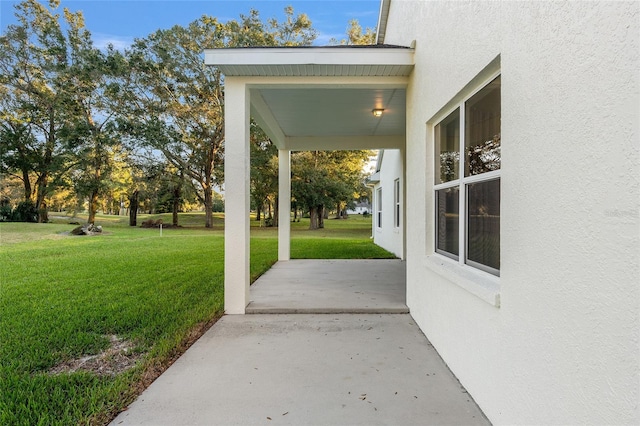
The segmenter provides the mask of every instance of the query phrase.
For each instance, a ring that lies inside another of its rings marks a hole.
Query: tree
[[[124,215],[126,203],[124,202],[128,194],[128,189],[133,185],[133,164],[131,160],[131,153],[120,144],[112,147],[110,161],[110,172],[106,179],[105,189],[102,195],[102,210],[107,214],[111,214]]]
[[[327,171],[321,165],[319,160],[320,152],[315,151],[313,152],[300,152],[295,154],[292,158],[292,179],[291,183],[292,195],[296,202],[301,204],[309,211],[310,219],[310,224],[309,229],[316,229],[323,228],[323,218],[324,206],[331,204],[331,194],[333,191],[332,184],[336,182],[329,179]]]
[[[353,19],[349,21],[349,25],[346,31],[347,38],[339,41],[335,39],[330,39],[330,44],[351,45],[371,45],[375,44],[376,33],[374,28],[366,28],[363,34],[363,30],[357,19]]]
[[[0,176],[13,175],[22,181],[24,189],[24,201],[29,201],[32,197],[31,173],[34,168],[35,160],[32,147],[36,145],[36,141],[32,133],[30,128],[27,124],[8,115],[9,109],[2,108],[4,112],[0,120]]]
[[[34,0],[26,0],[16,6],[16,16],[21,24],[12,26],[0,40],[1,102],[6,109],[1,118],[3,140],[7,142],[7,151],[2,162],[3,168],[20,170],[25,188],[25,199],[34,197],[39,214],[39,221],[47,221],[47,207],[45,201],[56,185],[63,181],[63,174],[73,172],[75,188],[81,195],[86,194],[89,198],[89,223],[94,221],[98,196],[106,188],[106,179],[113,154],[111,150],[116,140],[112,119],[114,109],[109,103],[109,68],[116,63],[117,53],[110,49],[104,54],[92,46],[91,35],[85,28],[81,12],[72,12],[65,8],[63,22],[59,16]],[[54,12],[59,6],[59,0],[51,0],[48,5]],[[30,179],[31,174],[36,177],[34,192]]]
[[[66,37],[61,27],[58,16],[35,0],[26,0],[16,6],[16,14],[19,24],[9,26],[5,34],[0,37],[0,82],[3,107],[8,107],[1,116],[5,132],[3,139],[7,144],[2,163],[7,167],[15,166],[22,171],[25,193],[30,192],[29,198],[35,198],[39,222],[47,221],[46,198],[51,189],[51,180],[63,170],[64,160],[60,143],[60,133],[68,121],[70,113],[68,107],[69,91],[74,89],[68,82],[69,48],[69,34],[79,31],[79,20],[74,19],[74,14],[64,12],[68,31]],[[35,179],[33,186],[25,173],[26,169],[34,173]],[[51,0],[48,5],[55,10],[59,5],[59,0]],[[13,134],[10,138],[7,131]]]
[[[261,19],[257,10],[251,9],[248,15],[240,15],[240,21],[233,20],[227,21],[226,28],[225,46],[230,47],[275,46],[302,46],[311,45],[317,36],[317,31],[312,28],[312,24],[306,14],[300,14],[294,17],[294,10],[292,6],[287,6],[284,10],[286,18],[284,22],[279,22],[276,18],[268,19],[265,24]]]
[[[193,22],[186,27],[176,26],[168,30],[159,30],[144,39],[137,40],[128,56],[131,73],[127,82],[128,95],[122,100],[129,103],[127,120],[135,136],[145,145],[162,152],[169,163],[182,172],[199,188],[198,195],[205,206],[206,216],[206,227],[213,227],[212,211],[213,189],[217,183],[218,171],[222,166],[224,137],[222,114],[223,105],[221,76],[219,70],[204,66],[201,53],[204,47],[221,47],[224,35],[222,25],[214,18],[203,17]]]
[[[202,50],[208,48],[310,43],[316,36],[306,15],[293,16],[293,8],[286,8],[287,18],[283,24],[273,19],[263,24],[257,11],[252,10],[248,16],[242,15],[240,21],[232,20],[224,24],[213,18],[204,16],[191,23],[187,27],[175,26],[168,30],[160,30],[143,39],[137,41],[127,55],[131,72],[125,83],[127,94],[122,99],[129,107],[124,121],[131,135],[146,145],[161,151],[169,162],[184,173],[198,190],[198,195],[205,207],[206,217],[205,227],[212,227],[213,188],[223,183],[224,133],[224,93],[222,76],[218,68],[205,66],[202,57]]]
[[[117,109],[119,86],[116,79],[124,65],[122,56],[111,48],[104,53],[92,47],[90,36],[87,31],[70,33],[71,56],[75,59],[69,66],[69,81],[75,88],[68,103],[73,109],[74,113],[70,119],[70,124],[62,134],[68,149],[76,153],[73,166],[76,177],[74,180],[77,194],[88,197],[89,205],[88,223],[94,223],[98,205],[98,198],[108,192],[117,155],[122,153],[120,138],[115,118]],[[77,29],[82,27],[81,16],[76,15],[66,20],[78,19]]]
[[[250,182],[251,194],[256,210],[256,220],[260,222],[263,211],[266,215],[265,205],[270,212],[272,202],[275,203],[275,199],[278,192],[278,151],[276,146],[271,142],[260,128],[253,122],[251,124],[251,173]],[[277,213],[271,217],[276,219],[274,225],[277,225]]]
[[[360,192],[364,181],[363,168],[371,153],[367,151],[316,151],[295,153],[292,158],[292,194],[298,204],[302,204],[310,213],[310,229],[322,228],[325,209],[329,206],[335,206],[338,217],[343,216],[339,213]]]
[[[123,196],[127,197],[129,205],[130,226],[137,226],[137,210],[145,210],[150,213],[161,212],[173,212],[172,225],[179,226],[178,213],[181,209],[185,199],[191,200],[194,196],[188,188],[184,174],[179,171],[171,164],[151,152],[140,152],[135,156],[130,156],[128,160],[131,179],[128,186],[123,190]]]

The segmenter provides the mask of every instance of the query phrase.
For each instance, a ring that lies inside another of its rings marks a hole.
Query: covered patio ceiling
[[[292,151],[311,150],[402,148],[405,142],[406,102],[407,78],[413,69],[413,49],[399,46],[376,45],[372,46],[292,47],[210,49],[205,51],[205,64],[217,66],[226,78],[239,78],[246,82],[249,92],[251,115],[279,148]],[[384,109],[381,117],[374,117],[372,109]]]

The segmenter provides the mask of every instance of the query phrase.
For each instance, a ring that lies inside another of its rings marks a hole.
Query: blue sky
[[[255,0],[251,1],[237,0],[61,0],[61,7],[68,7],[71,11],[82,10],[87,28],[91,31],[96,46],[103,47],[112,42],[116,48],[122,48],[130,44],[135,37],[143,37],[160,28],[168,28],[176,24],[185,25],[204,14],[216,17],[222,21],[238,18],[240,14],[247,14],[251,8],[258,10],[263,19],[275,17],[280,20],[284,17],[283,9],[288,5],[293,6],[295,13],[307,13],[319,35],[315,45],[325,45],[332,38],[341,39],[345,37],[345,33],[349,20],[357,19],[363,28],[375,28],[377,24],[380,0],[292,0],[288,1],[272,0]],[[13,6],[19,2],[11,0],[0,0],[0,27],[3,33],[8,25],[15,23]],[[48,0],[39,0],[45,4]]]

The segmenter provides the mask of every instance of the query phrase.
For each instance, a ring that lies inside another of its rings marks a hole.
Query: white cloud
[[[133,42],[133,37],[129,37],[100,33],[93,33],[94,46],[99,49],[102,50],[106,49],[110,43],[116,50],[121,51],[131,46]]]

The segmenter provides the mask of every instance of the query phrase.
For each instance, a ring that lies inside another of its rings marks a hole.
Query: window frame
[[[380,229],[382,228],[382,187],[379,187],[376,191],[376,214],[377,228]]]
[[[399,229],[401,225],[401,197],[400,190],[401,192],[400,182],[400,178],[394,179],[394,228]]]
[[[485,88],[496,79],[501,76],[501,71],[497,71],[488,78],[479,83],[474,89],[440,114],[432,122],[431,135],[433,139],[434,169],[432,176],[432,192],[434,199],[434,252],[438,254],[457,261],[462,266],[468,266],[499,277],[501,270],[468,259],[468,229],[469,225],[468,202],[468,188],[470,184],[495,180],[500,181],[502,163],[499,169],[475,175],[466,176],[466,160],[465,156],[466,140],[466,103],[479,92]],[[440,179],[436,177],[436,173],[440,173],[439,166],[440,157],[437,151],[438,145],[436,130],[438,126],[457,110],[458,111],[459,121],[459,154],[458,177],[447,182],[435,183]],[[459,203],[458,208],[458,255],[442,250],[438,248],[439,230],[438,191],[451,188],[458,188]],[[502,99],[502,89],[499,95]]]

